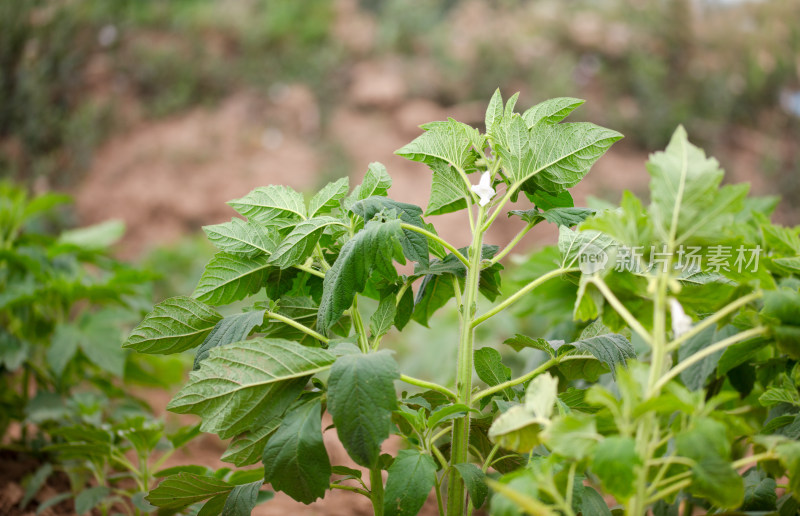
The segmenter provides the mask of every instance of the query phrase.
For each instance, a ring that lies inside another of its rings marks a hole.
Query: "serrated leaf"
[[[491,426],[488,434],[489,438],[504,448],[526,454],[541,442],[541,432],[548,423],[557,397],[558,380],[547,373],[545,373],[536,377],[530,382],[526,391],[525,401],[524,405],[515,405],[502,414]]]
[[[561,267],[566,268],[578,267],[586,274],[606,270],[614,266],[615,249],[616,243],[608,236],[600,232],[591,230],[583,231],[574,231],[564,226],[559,226],[559,232],[558,247],[561,254]]]
[[[430,198],[425,214],[428,215],[439,215],[458,211],[467,207],[467,199],[470,195],[463,179],[456,170],[452,168],[449,164],[442,162],[434,162],[429,165],[433,172]]]
[[[463,479],[472,502],[473,507],[478,508],[482,507],[488,494],[488,487],[486,483],[484,472],[476,465],[468,463],[458,464],[453,466]]]
[[[258,494],[263,483],[262,479],[249,483],[235,486],[228,496],[221,512],[219,516],[250,516],[257,503]]]
[[[511,370],[502,363],[502,358],[500,354],[496,349],[489,347],[486,347],[475,350],[474,355],[474,367],[479,378],[489,386],[493,386],[498,385],[511,379]],[[514,399],[514,394],[511,388],[507,388],[502,391],[506,399],[510,400]]]
[[[455,278],[452,275],[446,274],[440,275],[426,275],[421,282],[415,301],[412,317],[415,321],[424,326],[428,326],[430,317],[439,309],[445,305],[449,300],[455,296],[454,285]]]
[[[521,351],[526,348],[540,349],[552,357],[556,356],[556,350],[544,339],[535,339],[518,333],[510,338],[502,342],[509,345],[516,351]]]
[[[686,360],[696,353],[717,342],[733,335],[737,332],[736,328],[730,325],[718,330],[713,326],[705,329],[688,340],[682,345],[678,351],[678,363]],[[723,349],[707,357],[681,372],[680,377],[685,386],[692,390],[698,390],[703,387],[707,378],[714,372],[720,359],[723,354]]]
[[[567,97],[559,97],[544,101],[530,108],[523,113],[522,117],[526,124],[529,128],[538,123],[551,125],[559,122],[565,118],[573,111],[580,106],[585,103],[585,100]]]
[[[396,327],[401,332],[411,319],[414,309],[414,294],[412,289],[408,288],[397,303],[394,323]]]
[[[335,218],[326,216],[321,216],[299,222],[281,242],[273,252],[269,259],[269,263],[284,269],[303,262],[312,254],[325,228],[335,225],[344,225],[341,221]]]
[[[773,511],[777,509],[777,503],[778,499],[776,491],[777,486],[775,480],[766,476],[763,471],[753,468],[748,471],[744,476],[745,488],[744,500],[741,507],[742,510],[755,511]]]
[[[308,348],[287,340],[258,338],[212,349],[208,358],[202,361],[199,369],[190,373],[190,380],[174,397],[166,408],[177,413],[192,413],[203,417],[201,429],[206,432],[217,433],[224,439],[250,428],[261,417],[265,418],[271,411],[281,413],[294,399],[311,375],[327,370],[336,358],[323,349]]]
[[[558,378],[554,377],[548,373],[544,373],[531,380],[526,390],[524,406],[526,410],[533,414],[537,418],[541,420],[548,420],[552,414],[557,397],[558,387]]]
[[[193,367],[194,370],[198,369],[202,360],[207,358],[211,349],[228,344],[245,340],[252,330],[263,323],[265,310],[256,310],[232,315],[224,318],[216,324],[196,352]]]
[[[428,428],[434,428],[444,422],[460,417],[469,412],[477,412],[477,409],[470,409],[467,405],[460,403],[454,403],[456,404],[442,405],[435,408],[428,419],[427,424]]]
[[[346,209],[350,209],[355,202],[366,199],[373,196],[385,196],[392,184],[392,180],[383,164],[377,162],[369,163],[367,172],[361,184],[355,187],[352,192],[345,200],[343,204]]]
[[[515,92],[507,101],[504,110],[504,119],[507,120],[514,114],[514,110],[520,94],[520,92]]]
[[[400,377],[399,367],[387,349],[375,353],[346,355],[338,358],[331,369],[328,385],[328,409],[336,426],[339,439],[352,459],[359,465],[370,468],[374,467],[380,455],[380,444],[389,436],[392,425],[391,414],[397,407],[394,380]]]
[[[313,196],[309,203],[308,212],[309,217],[315,217],[319,215],[330,213],[334,208],[338,206],[340,201],[346,196],[349,189],[349,178],[345,177],[333,182],[329,183]]]
[[[370,332],[373,338],[385,335],[394,323],[397,310],[395,295],[391,292],[381,298],[378,307],[371,317],[369,326]]]
[[[374,272],[391,283],[395,282],[398,276],[393,264],[393,259],[404,265],[405,261],[400,240],[402,234],[399,219],[386,222],[371,221],[343,246],[338,257],[326,275],[323,284],[323,291],[317,319],[317,328],[325,333],[333,325],[352,304],[356,293],[365,291],[367,281]]]
[[[635,350],[630,342],[626,337],[620,334],[609,334],[611,333],[583,339],[570,344],[559,347],[558,352],[560,356],[566,353],[575,354],[590,354],[595,357],[598,361],[608,366],[612,372],[612,376],[616,377],[616,369],[621,366],[624,367],[628,359],[636,358]]]
[[[234,438],[226,450],[221,457],[222,461],[230,463],[240,467],[257,463],[262,459],[263,451],[269,438],[277,429],[280,425],[281,421],[280,417],[275,417],[256,427],[256,428]]]
[[[280,237],[275,228],[263,226],[257,223],[236,218],[232,218],[230,222],[215,225],[203,226],[204,231],[212,243],[219,249],[228,253],[252,256],[263,254],[271,254],[278,244]]]
[[[442,160],[460,169],[466,169],[473,157],[471,150],[473,143],[473,136],[466,125],[451,118],[444,122],[438,122],[434,124],[426,124],[427,130],[421,135],[394,153],[413,161],[417,161],[429,164],[437,160]]]
[[[263,460],[265,468],[265,482],[270,483],[275,490],[282,491],[297,501],[308,504],[324,496],[329,486],[330,477],[332,473],[331,465],[323,442],[321,424],[321,403],[319,398],[291,408],[283,420],[280,427],[270,439],[264,449]]]
[[[372,220],[376,215],[382,212],[391,214],[393,212],[398,219],[405,223],[424,229],[426,225],[421,217],[422,209],[415,205],[400,202],[384,197],[374,196],[355,203],[352,207],[352,211],[362,217],[365,222]],[[425,236],[410,230],[403,229],[400,241],[405,257],[426,266],[429,260],[428,242]]]
[[[601,495],[593,488],[589,486],[583,486],[583,494],[581,506],[581,513],[585,516],[613,516],[607,504]]]
[[[636,469],[642,464],[642,460],[636,452],[635,442],[631,437],[611,436],[603,440],[595,448],[591,461],[591,471],[596,474],[603,484],[604,489],[622,503],[629,499],[635,492]]]
[[[715,159],[707,157],[703,150],[691,144],[683,127],[678,127],[665,151],[653,153],[646,166],[652,178],[650,183],[651,197],[650,214],[657,233],[663,241],[667,241],[672,233],[679,243],[694,237],[718,238],[732,222],[734,215],[742,208],[742,201],[748,190],[747,184],[731,185],[718,189],[724,173]],[[672,228],[673,212],[679,206],[677,228]]]
[[[304,196],[287,186],[279,185],[271,185],[263,187],[256,188],[244,197],[227,202],[233,209],[250,220],[265,224],[279,218],[296,219],[306,219],[306,210]]]
[[[157,487],[150,492],[146,499],[151,504],[164,509],[180,509],[201,501],[220,495],[226,495],[234,489],[233,485],[215,477],[199,475],[185,472],[168,477],[161,481]]]
[[[265,286],[269,268],[273,266],[269,262],[269,257],[265,255],[250,257],[239,256],[223,252],[218,252],[207,265],[192,296],[199,300],[212,305],[224,305],[240,300],[256,292]]]
[[[222,317],[217,311],[203,303],[191,298],[180,296],[167,299],[158,304],[132,332],[123,346],[143,353],[160,354],[176,353],[196,347],[202,343]]]
[[[385,516],[415,516],[420,511],[436,481],[436,464],[431,456],[422,454],[416,450],[401,450],[388,470],[388,478],[386,483],[384,512]]]
[[[495,125],[501,122],[503,118],[503,106],[502,95],[498,87],[493,94],[487,107],[485,115],[485,130],[487,134],[493,134]]]
[[[537,208],[526,210],[513,210],[509,211],[509,216],[514,215],[518,216],[524,221],[531,225],[535,225],[542,221],[546,221],[554,224],[558,226],[573,227],[581,223],[594,214],[594,210],[587,208],[580,208],[570,207],[568,208],[554,208],[544,211]]]

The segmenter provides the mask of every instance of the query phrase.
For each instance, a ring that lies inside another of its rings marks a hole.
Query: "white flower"
[[[686,315],[680,303],[674,298],[669,298],[669,303],[672,319],[672,324],[673,338],[676,338],[689,331],[692,326],[692,321],[690,317]]]
[[[495,190],[491,187],[491,181],[490,172],[486,171],[481,176],[479,184],[471,186],[472,191],[480,197],[479,205],[482,207],[489,203],[495,194]]]

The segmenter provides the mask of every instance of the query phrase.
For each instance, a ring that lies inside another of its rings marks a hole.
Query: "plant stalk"
[[[474,335],[473,321],[476,311],[479,280],[480,276],[483,233],[481,229],[477,229],[473,236],[473,240],[468,253],[469,262],[465,287],[463,294],[461,334],[458,353],[456,382],[458,402],[471,407]],[[451,466],[467,462],[470,424],[469,412],[463,417],[454,421],[450,462]],[[465,511],[465,488],[463,480],[452,467],[448,479],[447,516],[463,516]],[[485,208],[481,207],[478,212],[476,228],[482,228],[485,216]]]
[[[373,510],[375,516],[383,516],[384,512],[384,491],[383,480],[380,467],[375,466],[370,471],[370,498],[372,502]]]

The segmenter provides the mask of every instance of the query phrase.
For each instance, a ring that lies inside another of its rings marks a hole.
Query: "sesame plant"
[[[160,302],[124,343],[142,353],[169,354],[195,349],[194,371],[167,409],[202,417],[201,429],[232,441],[221,459],[240,468],[262,463],[248,483],[234,483],[188,468],[166,477],[146,499],[168,513],[249,514],[268,485],[308,505],[336,488],[369,498],[376,515],[414,515],[431,496],[441,514],[460,516],[485,506],[494,514],[612,514],[604,496],[616,499],[614,511],[630,515],[668,514],[686,500],[715,510],[776,504],[778,488],[794,494],[800,451],[791,432],[798,410],[794,362],[800,301],[797,288],[798,233],[768,223],[769,202],[744,200],[745,186],[718,187],[722,172],[678,130],[666,152],[654,155],[648,168],[653,177],[650,209],[627,193],[620,209],[601,211],[575,207],[569,191],[622,134],[588,123],[561,122],[584,101],[570,98],[551,99],[517,114],[515,95],[504,104],[498,90],[488,105],[484,132],[452,119],[422,125],[423,133],[396,153],[431,167],[433,185],[424,217],[460,211],[471,230],[471,241],[451,243],[423,218],[423,208],[389,198],[392,181],[384,166],[373,162],[360,184],[351,189],[346,178],[330,183],[309,199],[285,186],[265,186],[229,203],[243,218],[203,228],[220,252],[209,262],[193,295]],[[449,301],[457,306],[459,339],[451,386],[403,374],[388,344],[412,322],[426,326]],[[475,328],[516,305],[537,303],[537,299],[559,301],[549,308],[577,321],[559,335],[501,335],[511,349],[545,358],[515,378],[492,342],[476,341]],[[557,227],[558,246],[548,252],[538,274],[504,294],[502,262],[535,226],[545,221]],[[728,268],[711,273],[686,265],[680,245],[700,246],[699,256],[709,258],[715,245],[765,246],[771,255],[756,272],[735,273],[735,255],[717,259]],[[331,463],[323,442],[323,432],[332,427],[356,467]],[[490,244],[494,222],[507,215],[521,221],[520,233],[500,246]],[[405,444],[395,456],[382,451],[382,443],[393,433]],[[719,354],[732,354],[722,369]],[[758,465],[742,477],[740,468]]]

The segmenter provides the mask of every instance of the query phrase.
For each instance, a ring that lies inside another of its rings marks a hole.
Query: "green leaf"
[[[264,254],[271,254],[278,244],[280,238],[276,228],[266,227],[251,221],[247,221],[237,218],[232,218],[230,222],[215,225],[203,226],[204,231],[212,243],[222,251],[233,254],[238,254],[246,256],[254,256]]]
[[[58,494],[47,499],[40,503],[35,513],[37,516],[44,513],[48,509],[72,497],[72,493],[64,493]]]
[[[81,333],[76,324],[62,323],[56,326],[52,336],[51,344],[46,353],[47,362],[57,377],[61,377],[66,367],[74,357],[78,350]],[[12,350],[22,358],[17,360],[7,358],[2,361],[10,371],[16,370],[25,358],[23,343],[4,331],[0,336],[5,335],[9,337],[2,342],[2,352],[8,357]]]
[[[573,343],[559,347],[558,351],[560,356],[567,353],[574,354],[590,354],[602,363],[608,366],[611,370],[612,376],[616,377],[616,368],[620,366],[625,366],[627,359],[636,358],[635,350],[632,345],[625,336],[618,334],[609,334],[598,335],[580,340]]]
[[[440,275],[426,275],[420,284],[415,301],[412,317],[415,321],[424,326],[428,326],[430,317],[439,309],[443,307],[449,300],[455,296],[454,287],[455,278],[452,275],[446,274]]]
[[[767,477],[763,471],[753,468],[748,471],[744,476],[745,488],[744,500],[741,509],[751,511],[773,511],[777,509],[777,502],[776,483],[774,479]]]
[[[775,451],[779,458],[780,463],[784,467],[789,478],[789,489],[796,498],[800,491],[800,442],[794,441],[788,441],[780,444],[775,447]]]
[[[453,466],[464,481],[471,499],[473,507],[478,508],[482,507],[488,494],[488,487],[485,480],[485,475],[481,469],[475,465],[470,463],[464,463],[462,464],[457,464]]]
[[[256,188],[244,197],[227,202],[233,209],[250,220],[264,224],[268,224],[275,219],[284,218],[293,220],[306,218],[306,210],[304,196],[287,186],[275,185]]]
[[[493,386],[498,385],[511,379],[511,370],[502,363],[502,358],[500,354],[496,349],[489,347],[484,347],[474,351],[474,367],[479,378],[489,386]],[[514,393],[511,388],[507,388],[502,391],[506,399],[510,400],[514,399]]]
[[[111,309],[104,309],[91,313],[84,313],[79,322],[80,337],[78,344],[84,355],[94,364],[103,370],[117,377],[123,377],[125,369],[126,353],[122,348],[121,336],[119,331],[121,314]]]
[[[252,482],[234,487],[227,498],[220,516],[250,516],[252,511],[257,504],[257,499],[260,488],[263,484],[262,480]]]
[[[469,412],[477,412],[477,409],[470,409],[467,405],[460,403],[454,403],[456,404],[442,405],[435,408],[428,419],[427,424],[428,428],[432,429],[442,423],[459,417]]]
[[[580,106],[585,103],[585,100],[567,97],[559,97],[544,101],[530,108],[523,113],[522,117],[528,127],[531,127],[538,123],[551,125],[559,122],[565,118],[573,111]]]
[[[678,363],[686,360],[696,353],[715,343],[731,336],[737,333],[736,328],[729,325],[718,330],[713,326],[705,329],[685,342],[678,351]],[[701,390],[706,380],[715,370],[723,353],[723,349],[697,362],[681,373],[680,377],[685,386],[691,390]]]
[[[392,213],[403,222],[425,229],[426,225],[421,217],[422,209],[417,206],[392,200],[384,197],[374,196],[353,204],[352,211],[362,217],[365,222],[371,220],[378,214],[391,215]],[[428,240],[425,236],[410,230],[403,229],[400,241],[403,251],[406,257],[423,265],[427,265],[429,260]]]
[[[551,358],[556,356],[556,352],[550,344],[545,339],[541,338],[534,339],[525,335],[515,334],[514,337],[505,340],[504,343],[512,347],[516,351],[518,352],[525,348],[531,348],[540,350],[546,352]]]
[[[321,425],[321,403],[319,398],[296,406],[288,411],[280,427],[269,440],[264,450],[263,459],[265,470],[265,482],[270,483],[275,490],[282,491],[297,501],[308,504],[324,496],[328,488],[332,469],[323,441]]]
[[[215,516],[219,515],[222,511],[225,505],[229,493],[219,495],[215,496],[207,501],[198,512],[196,516]]]
[[[797,389],[791,389],[770,387],[767,391],[762,394],[758,399],[762,406],[769,407],[781,403],[786,403],[797,406],[800,406],[800,397],[797,392]]]
[[[369,468],[374,467],[380,455],[380,445],[389,435],[392,427],[391,414],[397,407],[394,380],[400,377],[398,366],[387,349],[375,353],[346,355],[338,358],[332,367],[328,384],[328,409],[332,416],[340,440],[350,456],[357,464]]]
[[[647,213],[640,200],[627,190],[623,192],[620,208],[607,210],[597,213],[582,225],[582,229],[589,229],[601,231],[623,244],[631,248],[650,244],[652,230]]]
[[[485,116],[485,130],[487,134],[494,134],[495,126],[503,120],[503,108],[502,95],[499,88],[495,90],[495,91],[488,105]]]
[[[355,202],[366,199],[373,196],[385,196],[392,184],[392,180],[383,164],[377,162],[369,163],[367,172],[361,184],[355,187],[352,192],[345,200],[343,204],[346,209],[350,209]]]
[[[191,298],[181,296],[167,299],[157,305],[133,331],[123,346],[143,353],[160,354],[167,354],[176,353],[196,347],[202,343],[222,317],[217,311],[203,303]]]
[[[103,486],[99,486],[88,488],[80,492],[75,498],[75,511],[78,515],[82,515],[90,511],[104,499],[111,494],[110,488]]]
[[[749,187],[745,184],[728,186],[718,189],[724,173],[715,159],[707,158],[703,150],[689,143],[684,127],[678,127],[665,151],[653,153],[646,167],[652,178],[650,183],[651,197],[650,214],[657,233],[663,241],[668,241],[672,232],[679,243],[693,237],[713,239],[719,238],[731,224],[734,216],[742,208],[742,201]],[[673,213],[677,205],[679,209],[676,229],[672,227]]]
[[[597,475],[606,491],[616,497],[621,503],[625,503],[635,492],[636,469],[642,464],[642,460],[636,452],[634,440],[630,437],[612,436],[603,440],[595,447],[591,465],[592,472]]]
[[[557,395],[558,380],[547,373],[535,377],[529,384],[526,393],[524,404],[513,406],[497,418],[489,429],[489,438],[504,448],[526,454],[541,442],[541,432],[548,423]]]
[[[53,466],[49,463],[45,463],[36,470],[34,474],[30,476],[25,484],[25,490],[24,495],[19,504],[19,508],[24,510],[39,491],[53,471]]]
[[[215,477],[198,475],[184,472],[166,478],[154,489],[149,494],[145,499],[151,504],[164,509],[180,509],[201,501],[220,495],[226,495],[234,489],[233,485]]]
[[[413,161],[417,161],[429,164],[438,160],[442,160],[457,168],[465,170],[474,158],[471,151],[474,137],[471,133],[472,128],[451,118],[444,122],[439,122],[432,124],[427,124],[428,130],[411,142],[395,152],[398,155]]]
[[[564,226],[559,226],[558,248],[561,254],[561,266],[565,268],[579,267],[584,274],[590,274],[614,267],[615,248],[616,244],[613,239],[600,232],[591,230],[581,231],[574,231]]]
[[[258,415],[266,418],[269,413],[266,409],[280,413],[291,403],[311,375],[327,370],[336,358],[323,349],[308,348],[287,340],[258,338],[212,349],[208,358],[202,361],[199,370],[190,373],[190,380],[174,397],[166,408],[177,413],[192,413],[203,417],[201,429],[206,432],[217,433],[224,439],[248,429],[258,421]]]
[[[268,440],[281,424],[281,417],[274,417],[264,423],[259,425],[254,429],[235,437],[221,457],[222,461],[230,463],[240,467],[257,463],[262,459],[263,451]]]
[[[99,250],[107,248],[116,243],[125,234],[125,224],[120,220],[109,220],[91,226],[65,231],[59,237],[58,244],[73,245],[82,248],[92,250]]]
[[[302,221],[297,224],[274,251],[269,259],[269,263],[284,269],[303,262],[312,254],[320,238],[327,227],[334,225],[344,225],[341,221],[333,217],[321,216]]]
[[[601,437],[597,432],[595,421],[592,416],[576,412],[572,412],[555,419],[552,424],[548,426],[543,435],[544,442],[553,453],[566,457],[582,460],[590,453]]]
[[[397,311],[396,300],[394,293],[390,292],[381,298],[378,307],[371,317],[369,326],[370,332],[373,338],[385,335],[394,323]]]
[[[263,323],[265,310],[258,310],[231,315],[224,318],[216,324],[197,351],[195,355],[193,366],[194,370],[199,369],[201,361],[207,358],[211,349],[228,344],[245,340],[252,330]]]
[[[436,464],[431,456],[422,454],[416,450],[401,450],[388,470],[388,478],[386,483],[384,512],[385,516],[415,516],[423,506],[436,482]]]
[[[578,225],[594,214],[594,210],[587,208],[582,208],[569,207],[565,208],[554,208],[542,211],[538,208],[526,210],[510,210],[508,216],[514,215],[518,216],[524,221],[531,225],[536,225],[542,221],[546,221],[560,226],[571,227]]]
[[[396,308],[396,313],[394,323],[397,329],[400,331],[404,328],[411,319],[414,309],[414,294],[412,289],[408,288],[398,302]]]
[[[467,199],[470,195],[464,180],[457,171],[448,164],[443,162],[434,162],[429,165],[433,172],[431,192],[425,215],[440,215],[461,210],[467,208]]]
[[[402,234],[399,219],[386,222],[371,221],[343,246],[337,259],[327,273],[323,283],[323,292],[318,314],[317,327],[325,333],[342,315],[344,311],[350,308],[357,292],[363,292],[371,275],[376,274],[392,283],[396,281],[398,276],[393,264],[393,259],[404,265],[405,261],[400,240]]]
[[[694,421],[694,427],[675,436],[675,441],[678,455],[692,459],[696,463],[692,468],[692,483],[688,490],[692,493],[707,499],[714,504],[724,508],[735,508],[742,504],[744,493],[744,487],[743,480],[730,464],[731,447],[728,441],[725,426],[716,421],[708,418],[699,418]]]
[[[223,252],[218,252],[207,265],[195,290],[193,297],[208,304],[221,305],[232,303],[255,293],[266,285],[266,279],[271,266],[268,256],[243,257]]]
[[[309,217],[315,217],[319,215],[330,213],[334,208],[338,206],[340,201],[346,196],[349,189],[349,178],[345,177],[333,182],[329,183],[313,196],[309,203],[308,212]]]
[[[583,516],[613,516],[607,504],[601,495],[593,488],[589,486],[583,486],[583,493],[581,507],[581,512]]]

